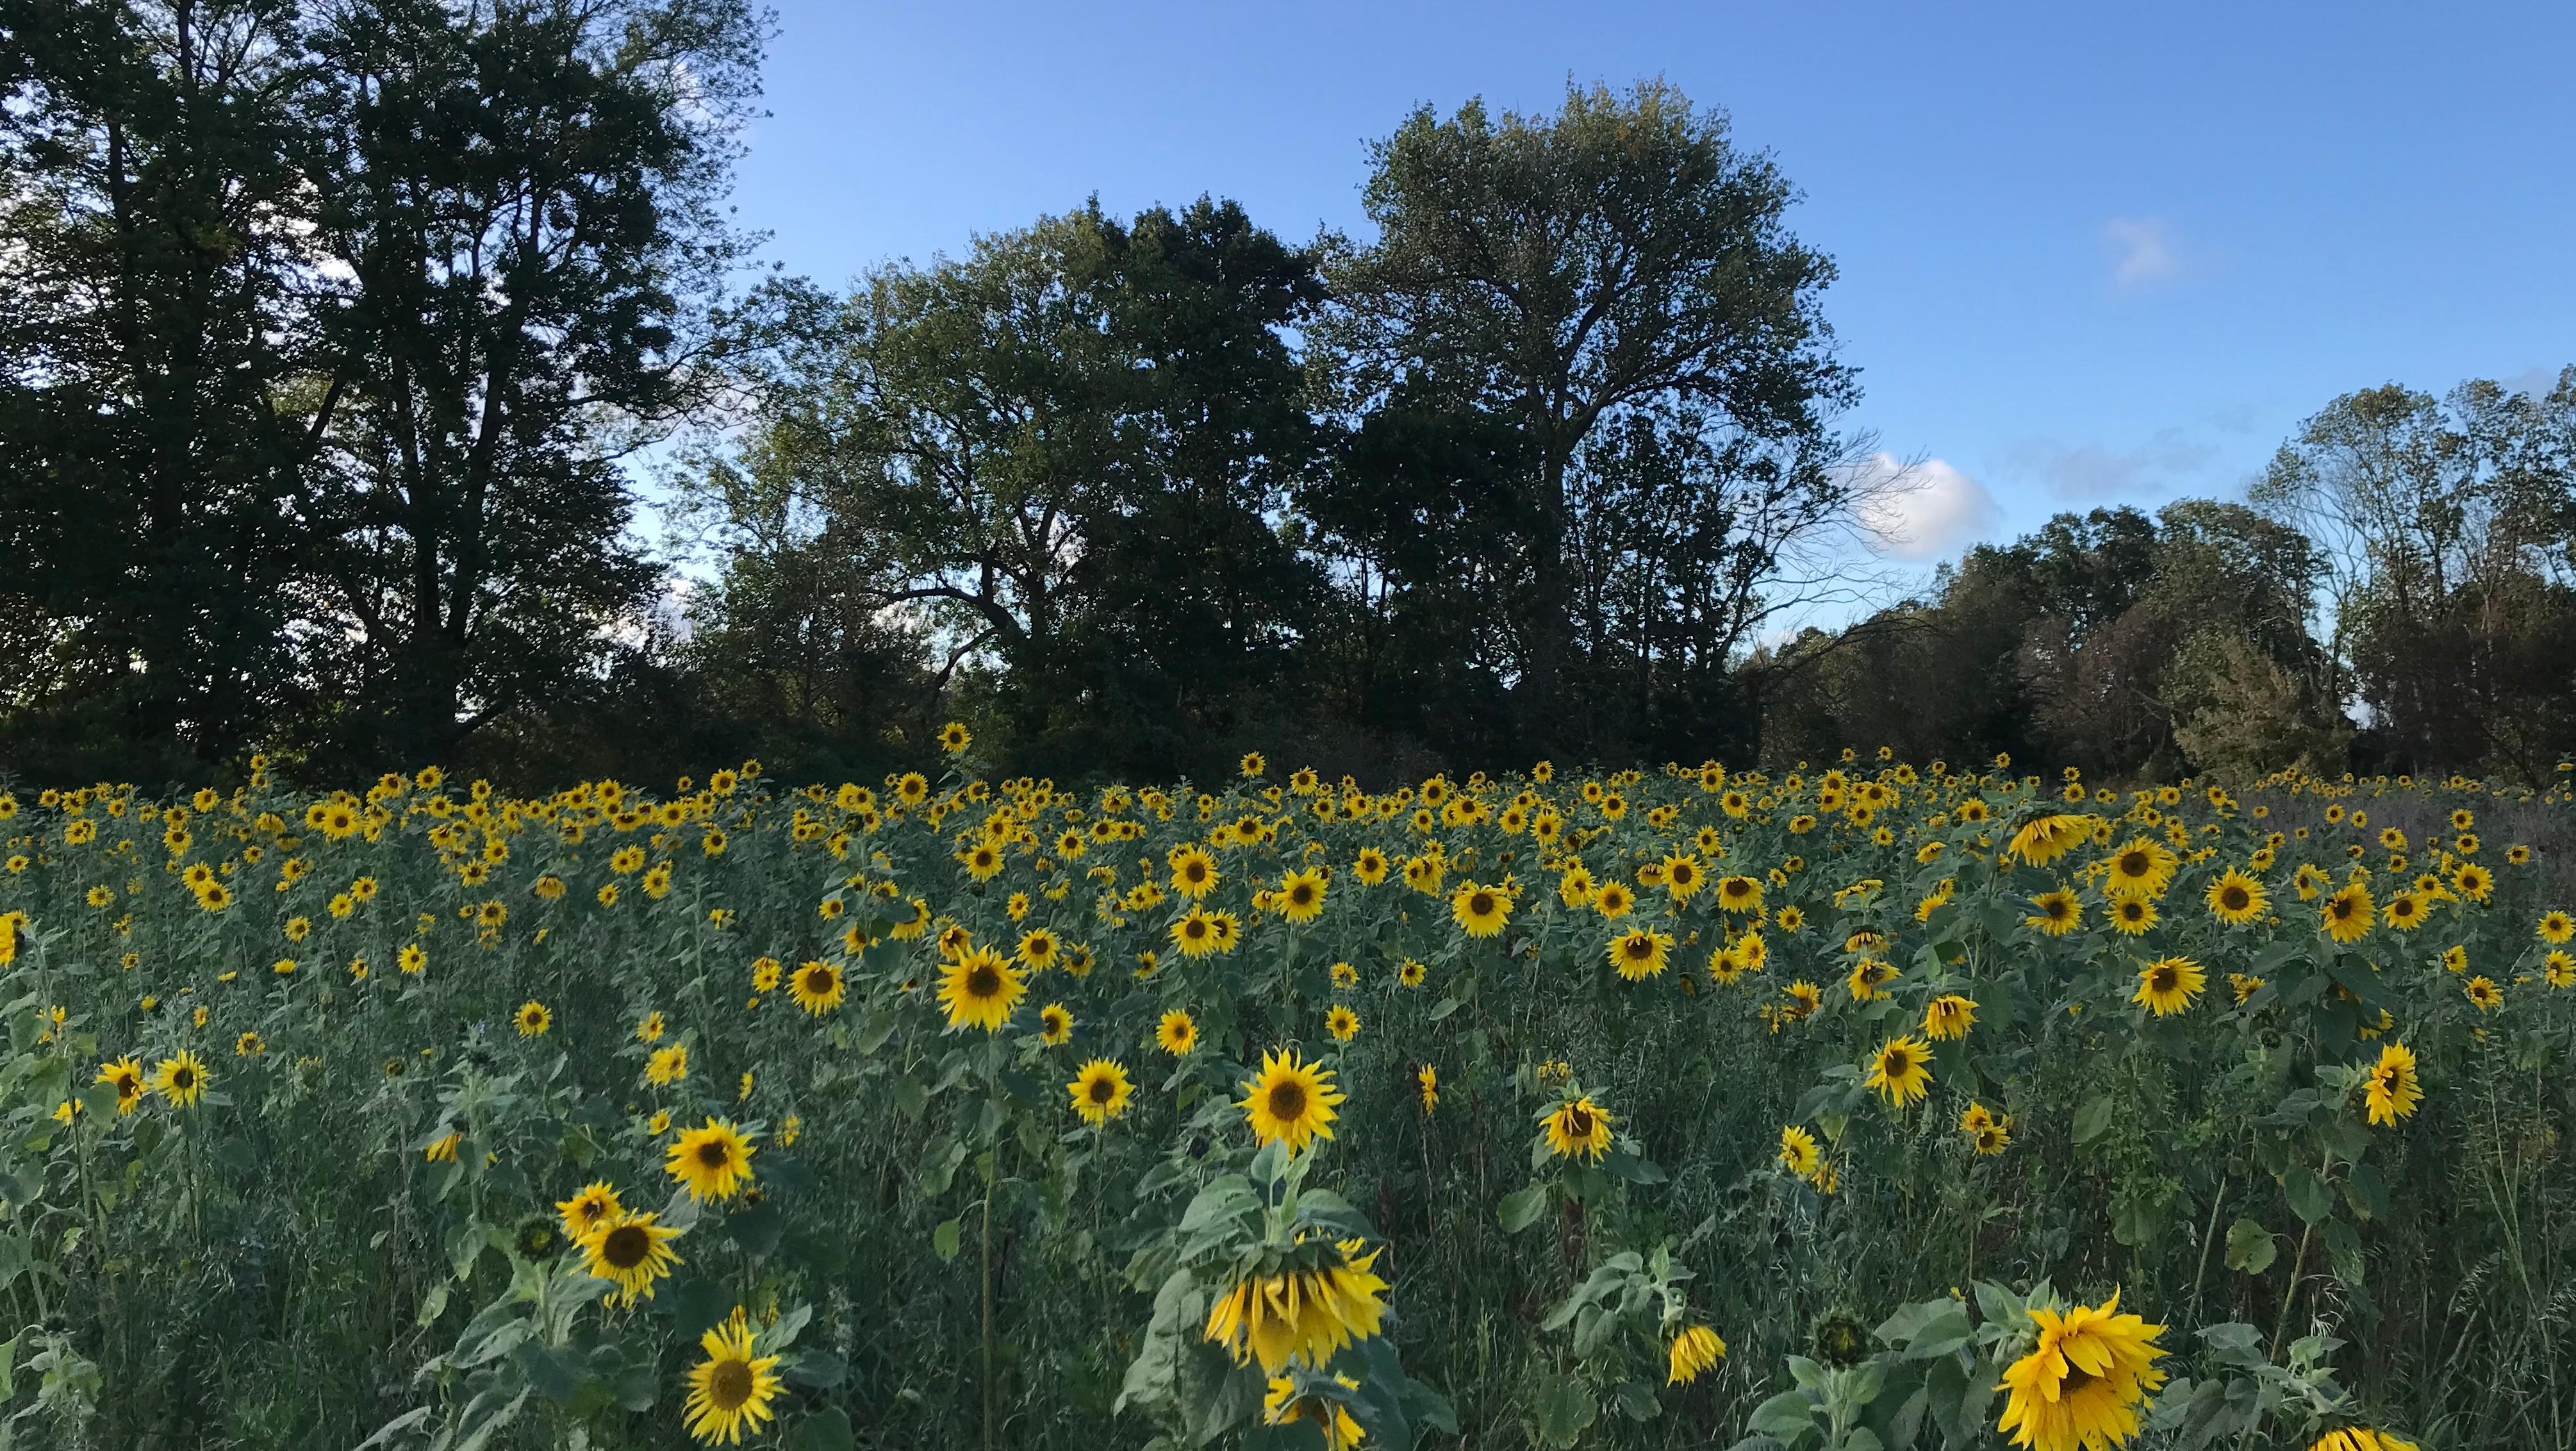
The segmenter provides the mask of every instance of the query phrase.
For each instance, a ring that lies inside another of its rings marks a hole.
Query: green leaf
[[[1815,1423],[1815,1402],[1803,1390],[1787,1390],[1774,1395],[1756,1408],[1746,1425],[1749,1431],[1790,1441],[1811,1430]]]
[[[1614,1392],[1614,1398],[1621,1412],[1630,1419],[1642,1422],[1654,1419],[1662,1412],[1660,1402],[1650,1388],[1637,1381],[1621,1382]]]
[[[2225,1262],[2229,1268],[2250,1275],[2262,1274],[2277,1258],[2277,1238],[2257,1222],[2249,1218],[2238,1218],[2227,1230]]]
[[[1499,1221],[1507,1233],[1517,1233],[1535,1222],[1546,1209],[1549,1185],[1533,1184],[1505,1196],[1499,1208]]]
[[[787,1440],[788,1451],[849,1451],[854,1445],[854,1430],[848,1415],[838,1408],[826,1408],[805,1419]]]
[[[942,1261],[953,1260],[959,1251],[960,1241],[960,1225],[958,1219],[950,1219],[942,1222],[935,1228],[932,1242],[934,1251]]]
[[[2292,1161],[2282,1178],[2283,1187],[2291,1207],[2303,1222],[2312,1226],[2325,1220],[2332,1213],[2333,1195],[2327,1183],[2302,1162]]]
[[[1566,1376],[1549,1376],[1541,1385],[1536,1400],[1538,1434],[1544,1444],[1557,1447],[1572,1447],[1597,1418],[1598,1406],[1590,1387],[1580,1379]]]
[[[2115,1100],[2107,1095],[2090,1100],[2079,1107],[2073,1118],[2073,1138],[2076,1145],[2087,1146],[2101,1139],[2109,1130],[2116,1106]]]

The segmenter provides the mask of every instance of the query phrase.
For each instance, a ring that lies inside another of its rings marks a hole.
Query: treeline
[[[870,776],[964,717],[998,768],[1058,776],[1212,774],[1246,747],[1374,777],[1538,760],[1749,759],[1884,742],[1923,756],[2009,750],[2122,775],[2359,764],[2541,771],[2569,744],[2570,381],[2540,400],[2473,384],[2441,402],[2393,389],[2339,400],[2287,447],[2253,503],[2096,514],[1963,559],[1927,600],[1783,640],[1801,611],[1850,599],[1866,521],[1908,483],[1842,422],[1859,392],[1821,311],[1833,264],[1787,230],[1788,179],[1667,85],[1571,91],[1554,115],[1415,112],[1367,154],[1369,239],[1284,240],[1221,199],[1112,217],[1095,203],[834,289],[753,273],[756,248],[723,210],[766,23],[740,0],[596,0],[472,8],[423,0],[221,0],[188,6],[0,0],[0,163],[11,177],[0,242],[0,767],[42,778],[192,779],[267,749],[321,779],[439,758],[507,777],[664,776],[752,755],[794,775]]]

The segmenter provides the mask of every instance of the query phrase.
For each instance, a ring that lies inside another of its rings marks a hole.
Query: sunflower
[[[1346,1005],[1336,1003],[1326,1014],[1326,1025],[1328,1033],[1338,1042],[1350,1042],[1361,1029],[1361,1021],[1357,1013]]]
[[[2487,869],[2474,863],[2467,863],[2456,869],[2451,877],[2451,887],[2465,900],[2482,903],[2487,900],[2493,889],[2494,879]]]
[[[2370,1070],[2366,1086],[2367,1118],[2372,1125],[2389,1125],[2413,1114],[2422,1097],[2415,1054],[2401,1044],[2393,1042],[2383,1048],[2376,1065]]]
[[[1173,1009],[1163,1013],[1157,1025],[1156,1044],[1164,1051],[1174,1056],[1185,1056],[1194,1050],[1198,1039],[1198,1029],[1190,1014],[1180,1009]]]
[[[1219,951],[1221,943],[1221,928],[1217,917],[1194,907],[1169,925],[1168,936],[1185,957],[1198,958]]]
[[[1599,886],[1592,895],[1591,906],[1605,918],[1614,920],[1627,914],[1634,906],[1635,894],[1624,882],[1613,880]]]
[[[1425,1064],[1417,1069],[1415,1076],[1418,1093],[1423,1110],[1427,1115],[1435,1110],[1439,1101],[1438,1075],[1435,1066]]]
[[[1612,939],[1607,949],[1609,960],[1623,980],[1634,982],[1657,976],[1665,970],[1673,937],[1641,927],[1629,930]]]
[[[2350,944],[2368,934],[2374,921],[2374,904],[2367,888],[2355,883],[2340,889],[2327,899],[2321,912],[2323,929],[2332,940],[2340,944]]]
[[[2042,1451],[2098,1451],[2126,1443],[2139,1432],[2137,1406],[2166,1380],[2153,1364],[2166,1353],[2155,1342],[2166,1328],[2117,1311],[2118,1291],[2101,1307],[2076,1306],[2065,1312],[2036,1307],[2028,1312],[2038,1328],[2036,1348],[2004,1370],[2002,1388],[2011,1392],[1997,1429],[2012,1432],[2012,1445]]]
[[[175,1108],[194,1107],[212,1080],[202,1061],[190,1050],[183,1049],[174,1056],[162,1060],[156,1065],[151,1084],[151,1088]]]
[[[627,1212],[616,1207],[612,1193],[607,1212],[584,1233],[574,1236],[586,1256],[586,1268],[593,1278],[612,1282],[617,1287],[608,1300],[613,1306],[631,1306],[639,1299],[653,1299],[655,1281],[668,1276],[681,1259],[669,1246],[682,1232],[660,1223],[653,1212]]]
[[[966,726],[959,722],[951,721],[943,725],[939,733],[939,746],[947,754],[956,754],[965,751],[971,743],[971,735]]]
[[[2063,937],[2077,930],[2081,926],[2083,908],[2073,890],[2061,887],[2031,899],[2036,911],[2023,919],[2026,926],[2053,937]]]
[[[2307,1451],[2420,1451],[2416,1444],[2389,1432],[2356,1426],[2329,1431],[2310,1446]]]
[[[1677,902],[1686,902],[1707,882],[1706,874],[1697,859],[1690,854],[1676,852],[1663,858],[1661,865],[1664,885],[1669,895]]]
[[[1612,1142],[1612,1117],[1588,1096],[1581,1096],[1561,1103],[1544,1116],[1544,1135],[1548,1148],[1555,1157],[1571,1159],[1581,1155],[1596,1163],[1605,1155]]]
[[[1385,881],[1390,869],[1388,856],[1380,849],[1373,846],[1364,848],[1358,853],[1352,872],[1363,885],[1373,887]]]
[[[1321,915],[1325,898],[1327,881],[1322,867],[1309,867],[1286,873],[1273,897],[1281,916],[1292,924],[1311,923]]]
[[[2543,978],[2552,989],[2565,989],[2576,985],[2576,955],[2565,949],[2551,949],[2544,957]]]
[[[2171,1016],[2186,1011],[2205,986],[2206,974],[2200,965],[2186,957],[2165,957],[2145,965],[2138,974],[2139,984],[2130,1001],[2148,1008],[2157,1017]]]
[[[2170,882],[2178,860],[2173,853],[2151,838],[2140,836],[2120,849],[2107,860],[2108,891],[2152,897],[2160,896]]]
[[[683,1131],[667,1150],[665,1168],[671,1178],[685,1186],[693,1201],[732,1199],[751,1178],[750,1162],[754,1152],[749,1136],[730,1122],[709,1116],[701,1128]]]
[[[1039,1010],[1039,1035],[1042,1042],[1049,1046],[1057,1046],[1069,1041],[1075,1024],[1072,1013],[1061,1002],[1050,1002]]]
[[[2212,882],[2205,895],[2206,904],[2213,915],[2227,925],[2243,925],[2259,918],[2268,905],[2267,893],[2259,880],[2232,866]]]
[[[1453,921],[1471,938],[1491,938],[1499,935],[1508,923],[1512,908],[1511,899],[1502,889],[1466,882],[1453,894],[1450,904]]]
[[[810,1015],[819,1017],[836,1009],[844,999],[846,989],[842,969],[837,965],[817,960],[809,960],[799,965],[789,982],[790,999]]]
[[[1067,1087],[1075,1111],[1086,1122],[1097,1125],[1124,1114],[1129,1106],[1133,1086],[1123,1065],[1108,1059],[1093,1059],[1083,1064]]]
[[[94,1081],[112,1085],[116,1092],[117,1108],[120,1115],[130,1115],[139,1107],[146,1085],[144,1072],[138,1060],[129,1055],[101,1065]]]
[[[1922,1098],[1927,1094],[1932,1081],[1929,1045],[1910,1036],[1901,1036],[1883,1045],[1874,1055],[1864,1082],[1865,1086],[1876,1089],[1894,1106],[1902,1107]]]
[[[2464,986],[2465,995],[2482,1012],[2493,1011],[2502,1004],[2502,991],[2492,979],[2484,975],[2478,975],[2470,978]]]
[[[1668,1385],[1683,1385],[1695,1381],[1728,1353],[1726,1343],[1710,1327],[1695,1324],[1683,1329],[1672,1338],[1668,1350]]]
[[[688,1371],[689,1390],[683,1413],[691,1436],[709,1444],[739,1444],[746,1429],[756,1434],[774,1414],[770,1404],[781,1392],[782,1382],[774,1371],[780,1356],[757,1356],[745,1314],[738,1308],[728,1321],[703,1333],[700,1344],[708,1357]]]
[[[1251,1274],[1235,1282],[1216,1298],[1202,1332],[1206,1341],[1224,1347],[1238,1365],[1258,1360],[1266,1374],[1277,1374],[1295,1357],[1320,1367],[1345,1345],[1377,1335],[1386,1312],[1381,1296],[1389,1284],[1372,1272],[1379,1250],[1362,1253],[1363,1239],[1341,1239],[1307,1266],[1270,1274]]]
[[[1318,1396],[1298,1396],[1296,1381],[1287,1375],[1269,1377],[1263,1403],[1263,1424],[1280,1427],[1304,1420],[1318,1426],[1325,1451],[1343,1451],[1359,1445],[1366,1431],[1341,1402]],[[1345,1390],[1358,1390],[1359,1382],[1348,1376],[1335,1374],[1334,1381]]]
[[[1754,877],[1742,875],[1729,875],[1719,880],[1716,887],[1718,901],[1721,908],[1731,913],[1750,914],[1759,912],[1763,906],[1764,890],[1762,883]]]
[[[2033,819],[2017,830],[2005,849],[2007,855],[2017,857],[2032,866],[2046,866],[2091,837],[2095,818],[2080,814],[2054,814]]]
[[[2429,910],[2424,898],[2411,889],[2402,889],[2392,894],[2383,911],[2383,920],[2391,927],[2401,931],[2412,931],[2428,920]]]
[[[2144,896],[2126,892],[2114,892],[2108,899],[2108,914],[2113,930],[2125,936],[2140,937],[2161,919],[2155,902]]]
[[[2536,929],[2537,936],[2545,943],[2553,946],[2566,944],[2576,936],[2576,919],[2571,919],[2568,913],[2560,910],[2551,910],[2541,917]]]
[[[1260,1144],[1284,1140],[1291,1151],[1301,1150],[1316,1138],[1332,1139],[1331,1124],[1337,1116],[1335,1108],[1345,1097],[1331,1082],[1332,1071],[1301,1060],[1294,1049],[1276,1053],[1266,1052],[1259,1073],[1241,1084],[1248,1095],[1237,1103],[1245,1110],[1251,1130]]]
[[[999,1031],[1007,1022],[1015,1005],[1026,992],[1026,981],[1014,965],[989,947],[973,948],[943,965],[937,999],[946,1012],[950,1030],[977,1027],[989,1033]]]
[[[1820,1149],[1814,1136],[1802,1127],[1792,1125],[1782,1127],[1778,1161],[1792,1173],[1802,1178],[1814,1180],[1822,1164]]]
[[[676,1042],[667,1046],[652,1050],[648,1056],[646,1067],[646,1079],[653,1087],[666,1087],[686,1077],[688,1070],[688,1048],[686,1042]]]
[[[605,1179],[587,1185],[568,1200],[558,1202],[557,1206],[565,1235],[576,1242],[583,1240],[596,1228],[623,1212],[623,1206],[612,1185]]]
[[[551,1027],[552,1017],[550,1009],[538,1000],[528,1000],[514,1013],[513,1019],[518,1035],[524,1038],[532,1038],[544,1035]]]
[[[1044,971],[1058,962],[1061,948],[1060,939],[1049,929],[1037,928],[1023,934],[1019,940],[1014,953],[1014,959],[1034,972]]]
[[[1959,994],[1945,994],[1934,999],[1927,1005],[1924,1020],[1924,1032],[1927,1038],[1936,1041],[1954,1040],[1965,1036],[1975,1021],[1976,1002]]]
[[[1203,898],[1214,889],[1222,877],[1212,855],[1204,848],[1192,843],[1174,848],[1168,855],[1171,890],[1193,901]]]

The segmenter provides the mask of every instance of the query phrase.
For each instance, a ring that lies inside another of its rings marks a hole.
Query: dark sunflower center
[[[1642,938],[1631,938],[1626,945],[1626,953],[1632,960],[1643,961],[1649,958],[1652,952],[1652,942]]]
[[[1589,1138],[1593,1128],[1593,1118],[1589,1111],[1578,1107],[1569,1111],[1567,1117],[1567,1129],[1569,1136],[1576,1138]]]
[[[195,1081],[195,1076],[192,1070],[183,1067],[174,1071],[172,1081],[174,1087],[184,1090],[193,1086]]]
[[[1307,1104],[1306,1090],[1300,1083],[1284,1082],[1273,1086],[1268,1095],[1268,1107],[1272,1117],[1285,1121],[1296,1121],[1304,1114]]]
[[[730,1147],[721,1140],[711,1140],[698,1147],[697,1158],[701,1165],[709,1169],[721,1169],[730,1163]]]
[[[2243,911],[2250,900],[2247,892],[2241,887],[2231,885],[2222,892],[2221,900],[2224,907],[2230,911]]]
[[[1496,909],[1495,899],[1488,893],[1479,892],[1471,896],[1469,903],[1470,914],[1477,916],[1491,915]]]
[[[1115,1094],[1115,1084],[1107,1077],[1099,1077],[1092,1080],[1087,1095],[1090,1101],[1096,1104],[1107,1104]]]
[[[2142,877],[2148,874],[2150,861],[2145,853],[2135,851],[2124,854],[2120,859],[2120,869],[2123,875],[2134,877]]]
[[[649,1258],[651,1243],[650,1235],[639,1226],[627,1225],[610,1231],[601,1241],[601,1259],[611,1267],[622,1270],[630,1270],[642,1264]]]
[[[1887,1072],[1890,1077],[1901,1077],[1911,1071],[1910,1055],[1902,1050],[1890,1052],[1887,1059]]]
[[[1307,883],[1301,882],[1291,889],[1290,898],[1292,903],[1302,907],[1313,901],[1313,887]]]
[[[979,965],[967,972],[964,985],[968,995],[978,998],[988,998],[998,994],[1001,987],[1000,973],[988,965]]]
[[[2151,981],[2152,989],[2158,993],[2170,993],[2176,987],[2178,976],[2174,969],[2167,967],[2158,967],[2154,972]]]
[[[753,1388],[753,1375],[749,1364],[741,1360],[727,1359],[714,1365],[709,1381],[708,1398],[718,1407],[727,1411],[737,1410],[751,1399]]]
[[[827,970],[817,969],[808,972],[805,980],[808,991],[819,996],[829,991],[831,984],[830,974]]]

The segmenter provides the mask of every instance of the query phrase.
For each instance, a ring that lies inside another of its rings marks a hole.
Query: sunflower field
[[[316,792],[256,764],[246,785],[157,801],[120,786],[0,793],[0,949],[9,1046],[0,1074],[0,1445],[79,1447],[1251,1447],[2224,1448],[2512,1448],[2576,1446],[2575,969],[2569,794],[2400,778],[2126,788],[1937,762],[1474,776],[1375,790],[1250,758],[1224,786],[1088,787],[980,779],[967,731],[950,727],[947,760],[881,782],[775,787],[750,763],[660,795],[604,780],[529,799],[426,771]]]

